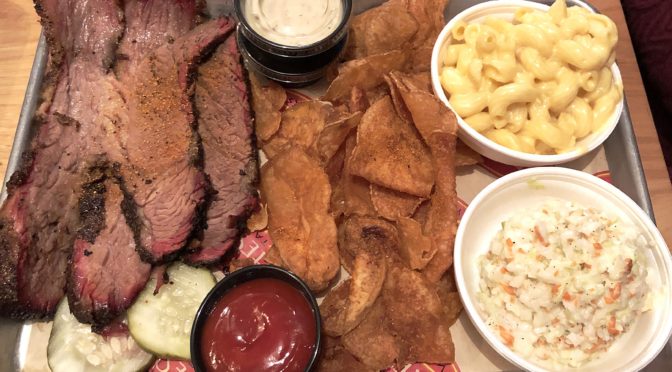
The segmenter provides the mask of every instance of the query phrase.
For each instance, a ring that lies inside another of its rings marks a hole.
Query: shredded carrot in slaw
[[[542,245],[547,246],[549,246],[549,244],[544,238],[540,232],[540,231],[537,224],[536,226],[535,224],[534,229],[536,239],[540,241]]]

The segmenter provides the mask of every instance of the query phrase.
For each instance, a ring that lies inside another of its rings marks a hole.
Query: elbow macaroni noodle
[[[518,151],[540,154],[562,153],[573,149],[577,141],[601,128],[609,118],[622,97],[622,86],[614,81],[610,68],[615,59],[614,50],[618,38],[615,24],[606,16],[592,13],[581,7],[567,7],[564,0],[557,0],[546,12],[525,8],[516,11],[512,22],[494,18],[486,18],[483,23],[458,23],[451,31],[452,43],[443,49],[440,80],[454,111],[474,129],[496,143]]]

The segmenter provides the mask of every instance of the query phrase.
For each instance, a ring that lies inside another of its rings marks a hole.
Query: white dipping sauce
[[[309,45],[324,39],[338,27],[343,17],[343,6],[341,0],[245,0],[243,12],[245,18],[253,30],[266,39],[281,45],[294,46],[302,46]]]

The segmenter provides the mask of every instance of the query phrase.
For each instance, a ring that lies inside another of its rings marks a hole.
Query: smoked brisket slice
[[[116,170],[105,162],[101,162],[88,169],[85,173],[79,203],[80,224],[74,244],[68,276],[68,298],[71,310],[80,322],[89,323],[99,328],[108,324],[129,307],[144,287],[149,277],[151,265],[142,261],[136,251],[136,239],[139,235],[131,229],[136,225],[135,207],[131,198],[123,193],[123,182],[118,176]]]
[[[77,137],[76,124],[61,122],[52,116],[48,122],[41,124],[37,138],[33,142],[31,155],[25,156],[22,169],[14,173],[8,185],[8,197],[0,210],[0,314],[20,319],[39,318],[50,316],[63,296],[68,255],[73,241],[77,215],[72,207],[75,202],[77,144],[72,140]]]
[[[199,19],[198,14],[202,5],[200,1],[194,0],[125,0],[124,5],[124,14],[126,25],[126,29],[121,41],[117,50],[116,63],[114,69],[116,74],[123,80],[147,54],[161,46],[173,42],[194,27]]]
[[[80,94],[80,82],[90,79],[93,86],[97,76],[102,76],[112,63],[115,47],[123,30],[122,15],[115,2],[103,0],[66,1],[45,0],[36,2],[36,8],[42,19],[50,53],[48,71],[43,87],[43,103],[35,120],[38,128],[19,170],[15,172],[8,185],[8,197],[0,208],[0,315],[22,319],[47,317],[53,314],[56,306],[63,296],[66,278],[67,259],[73,244],[78,217],[76,194],[80,160],[88,150],[87,135],[89,126],[87,121],[79,121],[77,117],[86,118],[86,113],[81,115],[81,107],[71,93]],[[89,99],[95,101],[96,97],[90,94]],[[86,76],[91,71],[94,75]]]
[[[111,99],[100,99],[99,110],[102,114],[90,120],[96,123],[93,143],[100,144],[100,148],[89,152],[90,158],[101,152],[105,158],[118,162],[114,170],[107,165],[99,165],[83,171],[86,181],[80,201],[80,225],[78,237],[74,244],[68,280],[68,295],[71,310],[80,321],[93,324],[95,328],[102,328],[130,306],[148,279],[151,266],[141,260],[136,250],[140,244],[140,221],[133,196],[127,189],[119,173],[120,163],[126,163],[128,158],[128,129],[137,124],[128,120],[128,106],[113,94],[126,98],[132,97],[135,88],[146,81],[145,77],[135,78],[136,69],[144,67],[143,59],[160,47],[171,43],[189,31],[196,23],[196,0],[167,1],[149,0],[129,0],[124,2],[126,29],[118,48],[115,69],[117,78],[110,73],[103,82],[111,82],[100,87],[111,93]],[[154,71],[158,79],[170,79],[171,69],[165,75],[160,68]]]
[[[101,0],[34,0],[36,10],[41,19],[40,21],[44,28],[50,52],[57,61],[71,62],[75,60],[85,60],[106,70],[113,64],[118,43],[124,31],[123,13],[117,1]]]
[[[128,99],[129,111],[125,128],[127,157],[121,167],[121,174],[138,207],[138,214],[140,225],[140,244],[137,248],[145,262],[156,263],[168,260],[187,244],[188,240],[202,219],[207,183],[200,165],[200,140],[196,131],[192,100],[193,96],[193,72],[201,58],[227,38],[234,28],[234,22],[223,18],[202,24],[170,44],[163,45],[145,57],[136,68]]]
[[[216,191],[212,196],[207,212],[206,227],[198,241],[201,250],[183,257],[185,261],[195,264],[209,264],[217,262],[231,247],[238,243],[250,213],[258,207],[256,184],[258,173],[258,167],[249,102],[249,89],[235,39],[232,35],[213,54],[208,61],[199,66],[196,80],[195,101],[198,120],[198,130],[202,141],[204,157],[204,169]]]

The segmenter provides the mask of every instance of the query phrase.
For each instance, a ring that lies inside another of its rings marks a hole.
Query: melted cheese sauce
[[[338,26],[343,18],[343,5],[341,0],[245,0],[243,6],[243,14],[252,29],[267,40],[280,44],[290,46],[303,46],[313,44],[329,36]]]

